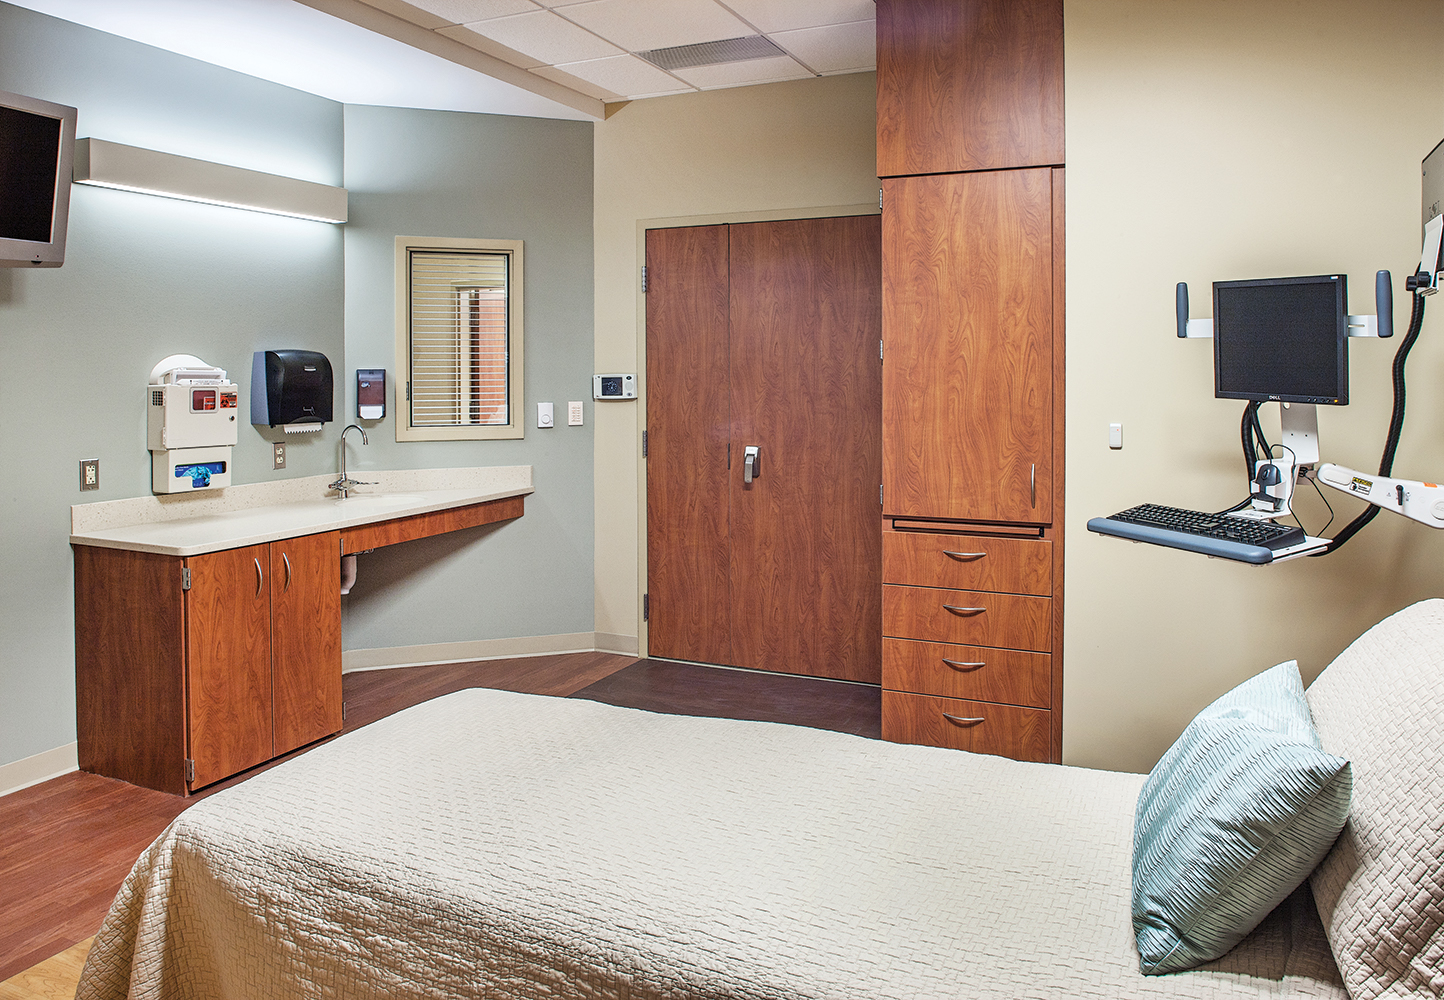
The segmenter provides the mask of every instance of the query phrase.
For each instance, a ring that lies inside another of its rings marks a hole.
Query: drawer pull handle
[[[966,672],[976,670],[985,666],[986,662],[961,662],[943,658],[942,662],[956,670]]]
[[[962,552],[947,550],[943,550],[943,554],[957,560],[969,560],[981,558],[986,556],[987,552]]]
[[[984,723],[985,719],[981,717],[973,718],[955,716],[945,712],[942,713],[944,718],[958,726],[969,727]]]
[[[980,614],[988,610],[983,607],[961,607],[944,604],[943,608],[954,614],[962,616],[970,616]]]

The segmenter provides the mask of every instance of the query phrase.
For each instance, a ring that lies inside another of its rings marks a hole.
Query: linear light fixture
[[[73,167],[73,182],[178,199],[329,223],[347,222],[347,189],[91,138],[77,139]]]

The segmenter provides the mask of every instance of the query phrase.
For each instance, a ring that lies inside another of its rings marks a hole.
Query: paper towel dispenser
[[[273,427],[280,425],[289,433],[320,430],[322,424],[333,420],[333,376],[330,361],[320,352],[300,350],[256,351],[253,357],[251,396],[251,423]]]

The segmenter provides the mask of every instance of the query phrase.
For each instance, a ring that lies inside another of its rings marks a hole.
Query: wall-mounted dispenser
[[[148,447],[152,454],[152,488],[155,493],[166,494],[229,486],[231,482],[231,455],[238,438],[238,387],[228,380],[226,372],[190,355],[173,355],[162,360],[152,371],[148,385],[147,428]]]
[[[326,356],[318,352],[300,350],[256,351],[253,357],[251,395],[251,423],[273,427],[281,425],[286,433],[314,432],[333,419],[333,378],[331,365]]]
[[[385,418],[386,388],[386,369],[356,369],[356,380],[357,416],[363,420],[379,420]]]

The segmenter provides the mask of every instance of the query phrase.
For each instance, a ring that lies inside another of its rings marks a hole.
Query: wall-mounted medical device
[[[594,400],[625,400],[637,398],[637,382],[635,374],[619,373],[621,374],[595,374],[593,380]]]
[[[238,441],[238,387],[228,379],[226,372],[190,355],[173,355],[160,361],[151,372],[148,388],[147,444],[152,456],[152,490],[159,495],[230,486],[232,448]]]
[[[331,364],[323,353],[301,350],[256,351],[253,356],[251,395],[251,424],[273,427],[280,425],[286,433],[316,432],[333,419],[333,376]]]
[[[356,369],[356,380],[357,418],[364,420],[379,420],[385,418],[386,392],[386,369]]]

